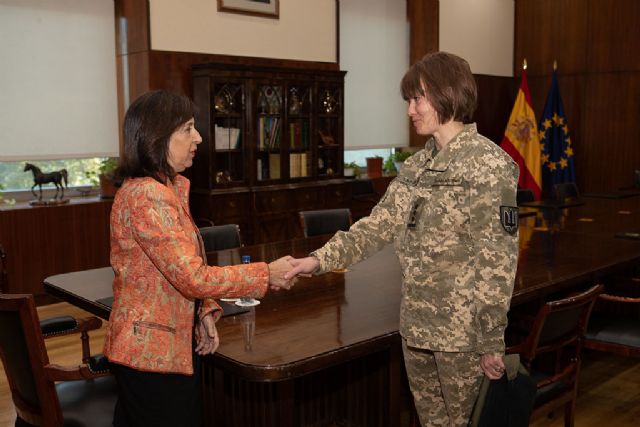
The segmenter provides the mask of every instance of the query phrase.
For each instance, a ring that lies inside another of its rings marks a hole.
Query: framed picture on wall
[[[258,16],[279,19],[279,4],[280,0],[217,0],[218,11]]]

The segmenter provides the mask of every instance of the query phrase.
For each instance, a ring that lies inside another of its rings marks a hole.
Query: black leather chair
[[[523,342],[507,348],[506,353],[518,353],[522,363],[529,371],[532,378],[536,381],[537,389],[532,417],[549,413],[558,407],[564,407],[565,427],[573,427],[582,349],[586,330],[591,312],[598,295],[603,289],[603,285],[596,285],[581,293],[558,300],[545,303],[537,313],[527,337]]]
[[[333,234],[339,230],[346,231],[349,229],[352,223],[350,211],[348,208],[340,208],[336,209],[332,209],[305,211],[299,212],[300,223],[305,237],[327,234]]]
[[[613,277],[605,286],[605,291],[599,296],[586,333],[585,348],[626,356],[640,357],[640,277]]]
[[[526,188],[522,188],[517,190],[517,204],[519,207],[522,203],[531,202],[535,201],[535,197],[533,191],[530,189]]]
[[[94,317],[77,320],[77,330],[81,332],[83,337],[83,362],[76,366],[60,366],[49,362],[32,295],[13,295],[1,294],[0,299],[0,353],[17,415],[16,426],[67,427],[107,427],[112,425],[113,415],[116,399],[116,387],[114,378],[110,376],[104,359],[91,357],[89,353],[87,332],[100,327],[101,321]],[[63,333],[53,334],[58,336]]]
[[[204,242],[205,249],[207,252],[227,249],[237,248],[242,246],[239,226],[236,224],[225,224],[227,225],[222,225],[203,227],[199,228],[202,237]]]
[[[579,197],[579,193],[576,183],[561,183],[554,185],[554,194],[556,200],[562,201],[566,199],[577,198]]]

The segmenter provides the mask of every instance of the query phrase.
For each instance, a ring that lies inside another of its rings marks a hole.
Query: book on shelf
[[[270,117],[260,116],[258,124],[258,138],[257,145],[260,150],[272,150],[280,147],[281,131],[281,119],[278,117]]]
[[[215,125],[214,129],[215,147],[216,150],[229,150],[236,149],[240,148],[241,144],[241,133],[239,128],[226,128],[221,126]]]
[[[302,122],[293,122],[289,124],[289,143],[290,149],[308,149],[309,145],[309,124],[306,120]]]
[[[289,172],[290,178],[307,177],[308,175],[307,170],[307,153],[303,152],[301,153],[290,153],[289,158]]]
[[[269,154],[269,179],[280,179],[280,155],[279,153],[277,154]]]

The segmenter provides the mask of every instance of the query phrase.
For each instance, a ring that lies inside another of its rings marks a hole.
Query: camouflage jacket
[[[167,186],[150,178],[127,179],[117,193],[111,210],[111,264],[115,273],[113,285],[114,300],[104,344],[104,353],[111,361],[143,371],[169,373],[192,374],[192,334],[196,299],[203,299],[200,317],[219,307],[212,298],[227,296],[236,297],[248,295],[259,298],[266,293],[268,282],[268,267],[264,262],[224,267],[207,266],[201,237],[191,217],[188,205],[189,180],[179,175]]]
[[[438,351],[475,351],[481,354],[504,351],[504,332],[517,266],[518,244],[516,196],[519,168],[499,146],[477,133],[475,124],[469,124],[433,158],[434,138],[427,141],[425,148],[408,159],[382,199],[367,217],[355,223],[348,232],[339,232],[324,246],[312,254],[320,260],[320,271],[326,271],[351,265],[375,253],[388,243],[393,242],[400,262],[403,276],[400,321],[400,332],[410,346]]]

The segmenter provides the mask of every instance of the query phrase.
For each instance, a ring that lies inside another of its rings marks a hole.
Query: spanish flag
[[[542,183],[541,174],[541,148],[535,115],[531,103],[531,99],[526,76],[526,65],[522,72],[521,82],[517,97],[507,125],[501,146],[515,161],[521,170],[518,184],[520,188],[527,188],[532,190],[536,199],[540,199]]]

